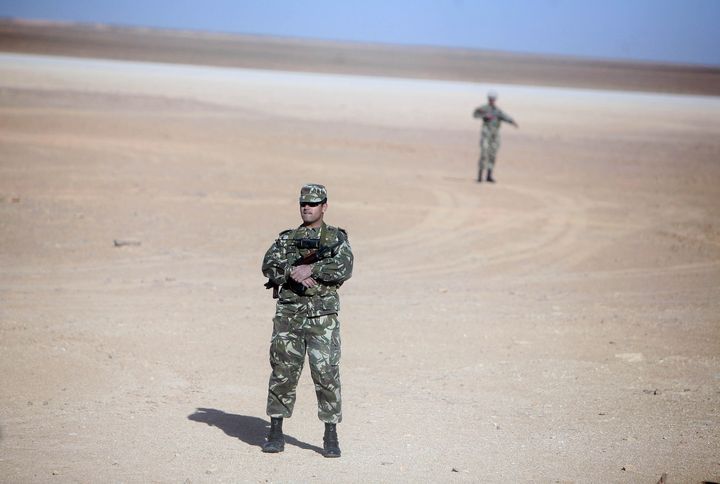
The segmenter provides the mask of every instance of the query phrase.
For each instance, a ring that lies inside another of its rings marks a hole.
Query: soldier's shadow
[[[195,412],[187,417],[190,420],[204,423],[212,427],[217,427],[230,437],[237,438],[252,446],[262,447],[269,427],[269,422],[263,419],[256,417],[226,413],[220,410],[208,408],[197,408]],[[318,453],[322,454],[323,450],[319,447],[298,440],[285,432],[285,440],[287,445],[293,445],[306,450],[312,450]]]

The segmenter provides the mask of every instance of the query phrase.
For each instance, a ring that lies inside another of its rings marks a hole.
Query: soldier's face
[[[488,102],[490,106],[494,106],[495,104],[496,99],[491,97],[489,97],[488,100]]]
[[[303,221],[303,225],[310,227],[316,227],[321,225],[324,214],[327,209],[327,203],[305,203],[300,203],[300,214]]]

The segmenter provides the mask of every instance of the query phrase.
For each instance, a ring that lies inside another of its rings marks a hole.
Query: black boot
[[[325,431],[323,441],[324,453],[324,457],[329,458],[336,458],[341,456],[341,451],[339,447],[339,443],[336,428],[336,424],[329,423],[325,423]]]
[[[272,417],[271,420],[270,429],[268,433],[266,442],[262,445],[262,451],[266,453],[278,453],[284,450],[285,441],[282,429],[283,418],[278,418]]]
[[[479,183],[483,181],[483,172],[481,169],[478,174],[477,182]]]
[[[489,169],[487,175],[486,181],[488,182],[495,183],[495,181],[493,177],[492,176],[492,171],[493,170]]]

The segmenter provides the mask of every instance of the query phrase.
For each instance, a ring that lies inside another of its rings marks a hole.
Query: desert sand
[[[720,480],[720,103],[719,97],[258,70],[0,53],[0,481],[9,482],[655,482],[666,472],[670,483]],[[268,419],[264,412],[269,366],[267,356],[274,302],[263,286],[260,259],[279,231],[298,225],[297,193],[305,182],[325,183],[329,191],[327,222],[347,228],[356,258],[354,277],[342,288],[344,422],[338,427],[344,457],[331,461],[320,456],[322,434],[308,369],[302,375],[295,415],[284,424],[289,441],[284,454],[260,453]],[[499,105],[517,120],[521,128],[504,127],[495,185],[475,182],[479,124],[470,115],[490,87],[500,92]]]
[[[126,26],[0,18],[0,51],[4,52],[61,55],[76,57],[249,68],[272,70],[479,82],[621,90],[713,95],[720,96],[720,69],[709,66],[595,59],[440,47],[351,42],[335,42],[314,39],[233,34],[186,30],[154,29]]]

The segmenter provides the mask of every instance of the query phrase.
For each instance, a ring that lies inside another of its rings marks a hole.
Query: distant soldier
[[[340,353],[340,324],[338,318],[339,303],[338,288],[352,275],[353,256],[346,232],[342,229],[325,224],[323,217],[328,207],[326,187],[316,184],[308,184],[302,187],[299,200],[302,223],[298,228],[284,231],[266,252],[261,270],[269,280],[265,287],[273,288],[277,303],[270,349],[271,372],[267,404],[267,415],[271,417],[271,426],[262,450],[268,453],[283,452],[285,442],[282,428],[283,418],[292,416],[296,395],[296,389],[307,353],[317,398],[319,419],[325,423],[324,457],[341,457],[336,424],[342,421],[341,402],[341,387],[339,371]]]
[[[488,168],[486,181],[495,183],[492,175],[498,150],[500,146],[500,126],[503,121],[509,123],[517,128],[518,126],[515,121],[496,106],[497,94],[495,91],[489,91],[487,97],[489,103],[474,110],[473,118],[482,118],[483,123],[480,140],[480,154],[479,163],[478,182],[482,182],[483,178],[483,169]]]

